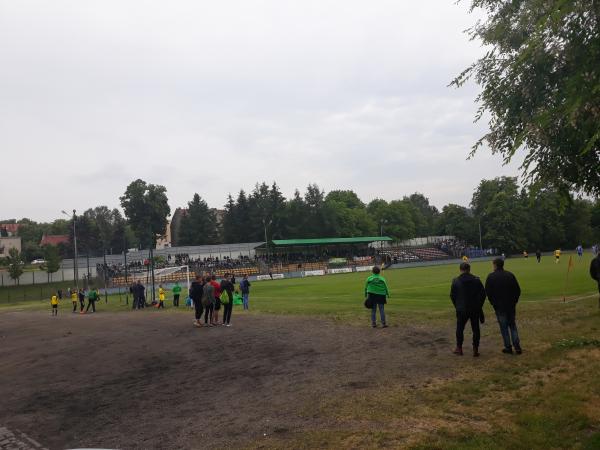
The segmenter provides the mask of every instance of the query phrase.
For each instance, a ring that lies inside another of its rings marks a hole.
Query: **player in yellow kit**
[[[56,293],[54,293],[51,298],[52,314],[52,316],[57,316],[58,310],[58,304],[59,302],[58,297]]]
[[[71,292],[71,299],[73,307],[72,313],[76,313],[77,311],[78,297],[78,293],[76,289],[73,289]]]
[[[159,303],[157,307],[158,308],[163,308],[164,310],[165,292],[165,291],[161,284],[160,286],[159,284]]]
[[[555,263],[559,263],[560,261],[561,251],[560,249],[556,249],[554,253],[555,259]]]

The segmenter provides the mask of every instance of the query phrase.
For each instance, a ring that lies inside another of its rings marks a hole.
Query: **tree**
[[[18,284],[20,276],[23,274],[23,266],[24,264],[19,251],[15,248],[10,248],[7,260],[8,264],[8,270],[10,278],[14,280]]]
[[[519,198],[511,195],[507,192],[500,192],[493,197],[491,202],[487,205],[485,213],[489,219],[483,235],[483,239],[486,247],[498,249],[504,252],[511,252],[511,253],[523,251],[527,246],[523,216],[523,210],[519,202]]]
[[[151,246],[155,248],[157,237],[165,235],[167,221],[170,211],[166,194],[166,188],[160,185],[148,184],[144,181],[139,179],[130,183],[120,201],[130,225],[140,244],[145,248]]]
[[[473,77],[482,89],[476,100],[481,104],[476,118],[489,117],[489,131],[473,146],[472,155],[487,142],[493,153],[499,153],[507,163],[518,151],[523,150],[525,154],[523,169],[530,182],[556,186],[563,192],[573,189],[596,195],[600,194],[600,49],[600,4],[594,0],[564,1],[516,0],[471,0],[471,10],[484,10],[488,18],[478,22],[470,31],[471,38],[480,40],[489,50],[451,83],[458,87]]]
[[[215,211],[209,208],[206,202],[196,192],[193,197],[192,201],[188,202],[188,207],[187,214],[181,219],[180,236],[179,240],[180,245],[202,245],[213,244],[217,242],[217,231]]]
[[[60,267],[61,259],[59,254],[59,250],[56,246],[52,245],[44,245],[44,258],[45,262],[43,268],[48,275],[48,282],[50,282],[52,274],[58,271]]]
[[[453,236],[468,243],[473,243],[478,242],[478,226],[470,211],[465,207],[454,204],[449,204],[443,207],[438,224],[438,233],[442,235]]]
[[[408,205],[415,227],[415,235],[418,237],[424,237],[434,234],[439,212],[436,207],[429,204],[429,199],[422,194],[418,193],[415,193],[408,197],[404,197],[403,201]]]

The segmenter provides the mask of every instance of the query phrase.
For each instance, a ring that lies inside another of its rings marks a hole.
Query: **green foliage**
[[[480,41],[488,50],[485,55],[468,68],[453,81],[453,85],[460,86],[472,77],[483,89],[476,99],[481,105],[476,117],[489,116],[489,131],[473,146],[473,153],[487,142],[493,153],[500,153],[507,163],[521,149],[525,154],[523,168],[530,181],[539,185],[559,187],[562,193],[573,189],[600,195],[600,65],[600,7],[597,1],[533,0],[508,1],[504,0],[471,0],[471,10],[482,10],[487,16],[470,29],[471,38]]]
[[[578,348],[589,347],[600,347],[600,339],[578,338],[574,338],[566,339],[566,338],[558,341],[555,345],[556,347],[566,349]]]
[[[167,218],[170,213],[165,187],[160,185],[148,184],[144,181],[139,179],[130,183],[120,200],[129,224],[140,244],[145,248],[156,245],[157,237],[165,234],[167,223]]]
[[[200,245],[213,244],[217,242],[217,232],[215,211],[210,209],[205,201],[196,193],[193,197],[192,201],[188,202],[187,214],[182,218],[179,233],[179,245]]]
[[[445,206],[444,207],[438,221],[438,233],[441,235],[448,235],[455,236],[460,239],[470,243],[476,243],[478,240],[478,225],[477,221],[466,207],[454,204],[450,204]]]
[[[56,246],[52,245],[45,245],[44,248],[44,258],[45,262],[43,268],[49,275],[58,271],[60,267],[61,259],[59,254],[59,250]]]
[[[24,264],[20,252],[15,248],[11,248],[7,259],[8,265],[8,270],[10,278],[18,281],[23,272],[23,268]]]

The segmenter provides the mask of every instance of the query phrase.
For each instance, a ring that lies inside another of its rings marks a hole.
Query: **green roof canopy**
[[[384,241],[392,241],[392,238],[385,236],[377,237],[364,237],[342,238],[328,238],[306,239],[275,240],[272,241],[273,245],[278,246],[299,246],[322,245],[351,244],[360,244]]]

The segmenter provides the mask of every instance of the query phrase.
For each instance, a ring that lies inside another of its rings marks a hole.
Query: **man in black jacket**
[[[202,327],[201,320],[200,321],[203,311],[203,306],[201,301],[202,299],[204,282],[203,278],[198,274],[195,279],[191,284],[189,294],[190,298],[192,299],[195,311],[195,319],[193,325],[197,327]]]
[[[493,261],[494,271],[488,275],[486,282],[485,288],[490,302],[494,308],[497,318],[504,343],[503,353],[509,354],[513,354],[513,346],[517,354],[521,354],[522,350],[516,324],[516,308],[521,292],[519,284],[515,276],[510,272],[504,270],[504,260],[498,258]]]
[[[598,285],[599,297],[599,309],[600,307],[600,253],[597,254],[595,258],[592,259],[590,266],[590,276],[596,281]]]
[[[482,315],[482,308],[486,297],[486,293],[483,285],[479,278],[470,273],[470,266],[467,262],[460,264],[460,269],[461,275],[453,280],[451,288],[450,296],[456,310],[457,323],[456,328],[456,337],[457,345],[454,353],[461,356],[463,353],[462,347],[464,339],[464,329],[467,322],[470,321],[473,334],[473,357],[479,356],[480,331],[479,322]]]

